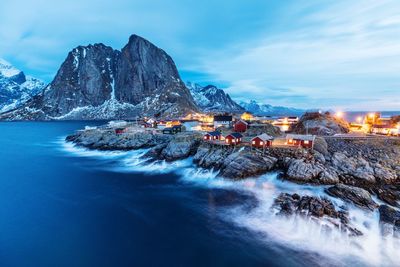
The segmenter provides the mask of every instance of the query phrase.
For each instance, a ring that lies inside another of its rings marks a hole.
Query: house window
[[[214,141],[216,138],[216,136],[214,136]]]
[[[252,141],[252,144],[255,145],[256,143],[256,141]]]
[[[306,139],[304,142],[305,145],[308,145],[309,143],[308,139],[307,141]]]
[[[262,141],[261,140],[260,145],[264,145],[264,142]]]
[[[204,140],[207,140],[207,136],[204,136]]]
[[[293,143],[293,139],[289,139],[288,143],[290,144]]]
[[[234,139],[232,139],[232,142],[235,143],[237,141]]]

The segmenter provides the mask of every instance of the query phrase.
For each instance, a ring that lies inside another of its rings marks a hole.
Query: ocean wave
[[[72,144],[64,142],[63,149],[68,152],[87,157],[99,157],[105,159],[117,159],[117,163],[111,167],[111,171],[122,172],[136,172],[157,174],[174,173],[180,177],[180,182],[210,188],[222,188],[252,194],[258,201],[258,206],[250,211],[239,205],[223,211],[220,215],[223,219],[260,234],[260,239],[267,243],[276,242],[297,250],[316,253],[345,265],[349,263],[376,266],[400,266],[398,259],[398,252],[400,248],[400,240],[391,236],[383,237],[380,232],[378,212],[366,212],[329,196],[324,192],[325,186],[301,185],[279,179],[279,173],[271,173],[257,177],[236,181],[219,177],[218,172],[212,169],[208,170],[196,167],[193,163],[192,158],[170,162],[162,160],[151,161],[143,157],[148,150],[140,150],[125,152],[94,151],[76,147]],[[275,198],[282,192],[324,197],[329,198],[337,207],[347,205],[352,224],[358,229],[362,231],[364,235],[359,237],[351,237],[335,226],[328,220],[316,220],[309,217],[299,216],[285,217],[277,216],[275,210],[271,209]]]

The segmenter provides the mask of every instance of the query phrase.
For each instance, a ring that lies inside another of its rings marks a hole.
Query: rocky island
[[[315,140],[314,150],[297,147],[272,146],[262,151],[245,145],[229,146],[218,145],[203,140],[203,133],[196,131],[186,131],[172,135],[168,135],[156,130],[143,129],[137,126],[131,126],[129,131],[123,134],[115,134],[115,128],[109,126],[105,126],[92,129],[82,130],[67,137],[66,141],[85,148],[101,150],[131,150],[147,148],[148,150],[142,157],[149,162],[157,160],[174,161],[191,157],[194,165],[200,168],[217,170],[219,176],[235,180],[258,176],[273,171],[278,171],[281,179],[296,183],[309,184],[316,186],[322,186],[328,195],[367,211],[379,211],[383,234],[394,233],[398,235],[400,229],[400,213],[395,209],[399,207],[400,193],[400,140],[393,138],[371,137],[358,138],[327,136],[318,136]],[[317,218],[329,218],[336,221],[336,225],[343,225],[342,229],[352,235],[362,235],[361,231],[353,227],[345,209],[341,208],[335,208],[329,200],[308,196],[282,194],[276,199],[272,208],[277,209],[277,214],[287,216],[298,213]],[[302,118],[302,123],[309,115]],[[334,129],[342,129],[334,125]]]

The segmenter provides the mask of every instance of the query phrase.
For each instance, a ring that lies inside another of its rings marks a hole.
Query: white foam
[[[243,180],[235,181],[218,177],[218,171],[204,169],[195,167],[191,158],[172,162],[160,161],[150,162],[143,157],[148,150],[141,150],[126,152],[93,151],[75,147],[70,143],[64,143],[63,147],[66,151],[85,157],[117,158],[118,162],[117,166],[113,166],[111,170],[118,172],[172,173],[179,175],[181,182],[209,188],[223,188],[253,194],[258,201],[258,206],[250,211],[241,206],[237,206],[224,211],[220,214],[223,219],[260,234],[260,239],[267,243],[276,242],[297,250],[317,253],[347,265],[354,260],[357,264],[377,266],[400,266],[398,255],[400,248],[400,240],[393,237],[382,237],[379,224],[378,212],[366,212],[329,196],[324,193],[325,186],[300,185],[277,179],[278,173],[271,173],[255,178],[250,178]],[[349,209],[349,215],[353,226],[362,231],[364,235],[360,237],[351,237],[334,226],[330,220],[314,220],[309,217],[293,216],[288,218],[275,215],[276,211],[271,209],[274,199],[282,192],[326,197],[333,201],[336,207],[347,205]],[[326,230],[329,225],[331,230]]]

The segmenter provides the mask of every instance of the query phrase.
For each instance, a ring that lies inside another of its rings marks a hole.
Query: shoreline
[[[324,194],[336,200],[343,202],[344,206],[337,206],[330,200],[318,196],[283,193],[275,198],[271,208],[275,209],[276,213],[284,217],[293,217],[297,214],[322,221],[329,219],[332,227],[337,227],[351,236],[361,236],[365,234],[354,226],[348,212],[349,205],[364,212],[377,212],[379,216],[381,236],[386,236],[400,237],[400,214],[398,210],[400,197],[400,185],[397,178],[400,173],[400,168],[391,168],[391,164],[395,164],[399,157],[390,158],[390,155],[400,155],[400,144],[397,140],[370,140],[351,140],[330,138],[322,139],[313,151],[300,148],[270,148],[264,153],[257,152],[247,147],[219,147],[203,141],[201,133],[191,132],[184,132],[174,135],[164,135],[152,132],[138,131],[134,133],[116,135],[113,130],[103,128],[79,131],[73,135],[67,136],[64,140],[76,146],[92,150],[107,151],[120,151],[125,152],[146,149],[139,158],[144,165],[163,160],[166,164],[191,159],[190,163],[193,167],[214,172],[216,176],[235,181],[245,181],[249,178],[262,176],[272,172],[279,173],[276,179],[300,185],[310,186],[314,188],[323,187]],[[388,142],[392,142],[393,146],[387,146]],[[377,157],[382,154],[382,158]]]

